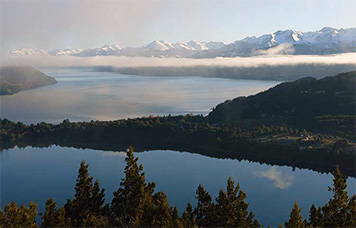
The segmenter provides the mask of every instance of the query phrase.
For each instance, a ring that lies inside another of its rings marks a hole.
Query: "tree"
[[[153,219],[154,217],[152,227],[171,227],[173,226],[171,213],[171,209],[167,200],[165,193],[161,192],[159,192],[154,195],[154,201],[155,205]]]
[[[57,211],[57,203],[55,202],[50,198],[49,198],[46,203],[46,207],[45,212],[42,218],[42,223],[41,227],[70,227],[70,219],[65,217],[65,211],[63,207],[60,207]]]
[[[143,171],[143,166],[137,164],[138,158],[134,158],[133,149],[131,145],[128,152],[126,157],[125,178],[120,182],[120,187],[114,194],[111,205],[111,219],[112,225],[117,226],[132,227],[141,225],[140,224],[143,219],[143,211],[146,207],[146,209],[152,208],[152,193],[154,192],[155,184],[153,183],[145,184],[145,174]],[[147,218],[146,216],[145,221],[148,224]],[[152,211],[147,211],[148,213],[152,213]]]
[[[322,227],[323,225],[323,217],[322,212],[320,207],[316,208],[314,203],[310,209],[309,214],[309,226],[314,227]]]
[[[200,227],[208,226],[213,222],[208,220],[212,218],[211,211],[213,206],[212,202],[212,198],[208,192],[200,185],[199,185],[197,191],[196,189],[196,194],[195,198],[198,200],[197,205],[197,206],[194,211],[194,213],[196,217],[196,224]]]
[[[172,227],[183,227],[182,221],[180,217],[179,218],[178,210],[175,206],[172,210],[171,214],[172,220]]]
[[[36,224],[37,210],[37,204],[30,202],[28,209],[25,205],[21,205],[19,208],[15,202],[10,202],[9,204],[4,206],[4,211],[0,210],[0,227],[28,227],[33,228],[38,227],[37,222]]]
[[[93,187],[93,177],[89,177],[88,167],[89,165],[82,161],[78,172],[77,182],[75,188],[75,194],[73,200],[68,200],[64,207],[66,212],[66,216],[71,219],[71,226],[75,226],[77,227],[86,225],[91,226],[98,225],[91,222],[100,222],[101,225],[104,219],[103,217],[103,205],[105,198],[104,189],[100,189],[99,183],[100,182],[96,181]]]
[[[214,211],[216,220],[215,221],[214,226],[237,227],[259,227],[259,224],[257,220],[253,220],[254,215],[252,212],[248,213],[248,205],[245,201],[246,195],[240,188],[238,183],[235,189],[235,183],[230,176],[227,183],[227,192],[220,190],[218,198],[216,200],[217,203]]]
[[[289,218],[288,222],[285,222],[285,227],[288,228],[305,227],[305,223],[303,222],[303,218],[301,214],[301,208],[299,208],[297,203],[295,200],[293,208],[290,214],[290,218]]]
[[[185,210],[182,215],[182,219],[183,227],[197,227],[196,222],[193,210],[192,205],[188,202],[187,206]]]
[[[355,225],[356,216],[355,211],[356,211],[355,204],[355,196],[349,199],[346,189],[347,185],[346,183],[346,179],[343,178],[341,173],[338,167],[333,173],[334,178],[333,179],[333,187],[329,187],[329,191],[333,192],[333,198],[329,200],[329,202],[322,208],[323,214],[323,225],[329,227],[345,227]]]

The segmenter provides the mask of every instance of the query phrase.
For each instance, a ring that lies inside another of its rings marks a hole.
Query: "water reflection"
[[[289,173],[277,170],[274,166],[262,171],[260,171],[256,174],[260,177],[265,178],[269,180],[273,183],[274,187],[281,189],[285,189],[290,187],[293,183],[294,177]]]

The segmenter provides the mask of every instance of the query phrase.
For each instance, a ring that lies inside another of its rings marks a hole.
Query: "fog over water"
[[[93,72],[81,69],[41,69],[47,74],[56,78],[58,83],[53,85],[25,91],[9,96],[1,96],[1,118],[7,118],[13,121],[19,121],[27,123],[34,123],[43,122],[58,123],[67,118],[72,121],[109,120],[155,115],[204,114],[208,114],[213,107],[226,100],[241,96],[254,94],[267,89],[279,83],[275,81],[241,80],[194,77],[150,77],[127,75],[105,72]]]

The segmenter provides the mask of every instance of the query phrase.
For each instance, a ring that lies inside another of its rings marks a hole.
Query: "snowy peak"
[[[63,56],[63,55],[87,57],[88,56],[126,56],[133,57],[137,56],[148,57],[172,57],[195,58],[203,58],[247,56],[271,54],[287,54],[304,55],[315,54],[320,55],[352,52],[356,52],[356,28],[340,29],[325,27],[317,31],[306,32],[291,30],[279,30],[273,33],[256,36],[247,37],[229,44],[221,42],[204,42],[200,41],[178,42],[172,42],[161,40],[155,40],[145,46],[139,47],[131,47],[123,48],[118,45],[114,44],[105,45],[101,47],[88,49],[59,49],[50,51],[41,49],[24,48],[9,52],[15,55],[29,55],[33,56],[38,55]]]
[[[293,44],[302,44],[325,45],[329,45],[343,43],[350,43],[356,41],[356,28],[344,29],[337,29],[329,27],[325,27],[320,30],[312,32],[303,32],[291,30],[277,31],[275,33],[263,35],[259,37],[248,37],[242,40],[248,43],[253,44],[257,44],[261,47],[272,47],[277,45],[286,43]]]
[[[20,55],[48,55],[48,51],[43,49],[37,49],[25,48],[21,48],[23,49],[14,50],[10,52],[11,54]]]

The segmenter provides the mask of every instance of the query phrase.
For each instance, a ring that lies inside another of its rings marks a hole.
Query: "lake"
[[[245,95],[251,95],[267,89],[279,83],[275,81],[240,80],[216,78],[208,78],[188,76],[184,77],[156,77],[125,75],[107,72],[94,72],[72,69],[42,69],[46,74],[55,77],[58,83],[53,85],[25,91],[9,96],[1,96],[0,104],[1,118],[7,118],[13,121],[20,121],[26,123],[34,123],[43,122],[57,123],[67,119],[74,121],[109,120],[155,115],[204,114],[208,114],[213,107],[226,100]]]
[[[194,77],[154,77],[123,75],[112,73],[93,72],[75,69],[42,69],[46,73],[58,79],[57,84],[23,92],[14,95],[1,97],[1,118],[28,123],[48,122],[57,123],[67,118],[73,121],[108,120],[154,115],[208,114],[212,107],[226,100],[245,95],[250,95],[267,89],[279,83],[274,81],[236,80],[229,79]],[[155,181],[157,185],[156,190],[165,191],[171,204],[177,206],[181,213],[189,201],[195,204],[194,194],[197,187],[201,183],[215,198],[220,188],[225,188],[229,176],[241,184],[241,189],[247,193],[247,201],[261,224],[275,226],[284,222],[288,218],[295,199],[303,208],[303,215],[307,216],[311,204],[324,205],[331,196],[327,189],[332,183],[332,176],[308,170],[293,169],[289,167],[270,166],[238,160],[210,158],[205,156],[183,152],[160,150],[136,153],[144,167],[148,181]],[[123,175],[125,152],[109,152],[68,148],[54,146],[50,148],[34,148],[28,147],[24,149],[15,148],[0,152],[1,172],[1,208],[11,201],[28,204],[32,200],[39,204],[39,212],[43,212],[46,199],[50,196],[62,206],[68,198],[73,198],[75,182],[79,165],[82,160],[89,162],[90,174],[100,180],[101,186],[106,189],[107,203],[111,200],[113,191],[117,190]],[[355,178],[348,178],[348,192],[355,195]]]
[[[258,220],[265,225],[277,226],[289,218],[289,214],[295,199],[303,209],[303,216],[308,216],[308,212],[312,203],[319,205],[325,204],[331,196],[326,187],[332,185],[332,174],[321,174],[313,171],[296,169],[295,171],[290,167],[271,166],[235,160],[211,158],[200,155],[182,152],[157,150],[134,154],[139,157],[139,163],[143,164],[146,175],[146,181],[156,181],[156,190],[166,192],[170,204],[177,206],[181,214],[189,200],[194,206],[195,202],[194,196],[198,185],[202,184],[215,199],[220,188],[226,188],[227,179],[230,175],[235,182],[239,182],[242,190],[246,192],[250,210],[254,211]],[[65,203],[67,198],[73,198],[75,182],[80,162],[85,159],[89,164],[89,173],[100,181],[101,186],[105,188],[107,203],[112,200],[112,191],[116,191],[123,176],[125,152],[106,152],[87,149],[74,149],[54,146],[50,148],[30,148],[22,149],[16,148],[0,152],[1,168],[1,206],[13,200],[20,204],[24,203],[28,204],[32,200],[39,204],[39,212],[44,211],[46,198],[51,197],[61,205]],[[348,188],[349,194],[355,194],[356,178],[348,178]]]

